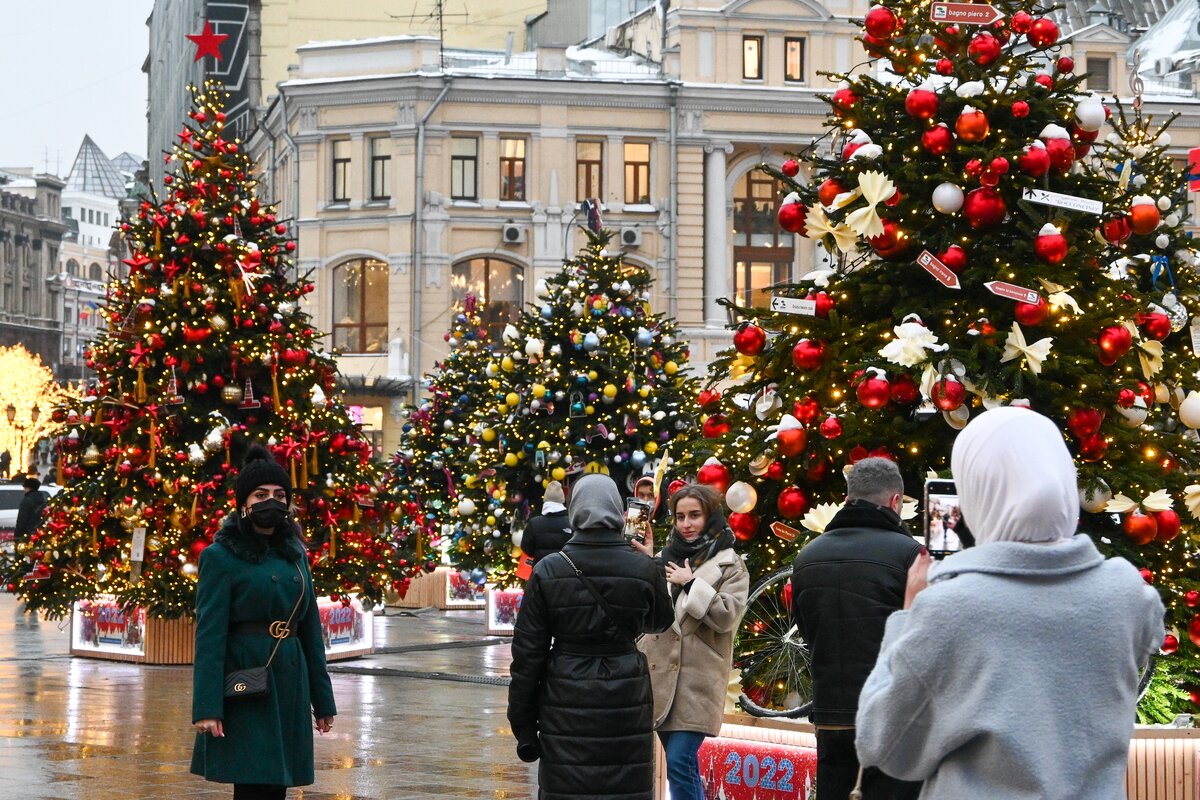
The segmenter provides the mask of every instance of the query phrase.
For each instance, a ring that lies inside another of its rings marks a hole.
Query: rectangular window
[[[349,184],[351,157],[351,140],[344,139],[332,141],[332,182],[331,201],[336,203],[343,202],[349,202]]]
[[[805,41],[801,38],[786,38],[784,51],[785,55],[785,63],[784,78],[786,82],[793,82],[800,83],[804,82],[804,50]]]
[[[478,199],[477,183],[478,141],[475,137],[452,137],[451,142],[451,199],[474,200]]]
[[[388,139],[380,137],[370,139],[371,185],[370,197],[372,201],[386,201],[390,199],[389,180],[390,155],[387,150]]]
[[[500,200],[521,201],[525,199],[525,166],[526,143],[523,138],[500,138],[501,149],[500,166]]]
[[[104,212],[103,219],[103,225],[107,228],[110,224],[109,214]]]
[[[650,148],[650,143],[624,143],[625,174],[625,204],[649,204]]]
[[[749,80],[761,80],[763,76],[763,36],[743,36],[743,78]]]
[[[93,209],[87,209],[87,218],[88,216],[87,222],[90,224],[94,224],[94,213]]]
[[[603,143],[592,141],[581,141],[576,143],[577,182],[577,202],[581,202],[589,198],[602,199],[602,165]]]
[[[63,218],[72,218],[73,209],[70,207],[63,207]]]
[[[1105,92],[1111,92],[1112,80],[1111,76],[1112,62],[1111,58],[1097,58],[1087,57],[1086,61],[1087,77],[1087,88],[1092,91]]]

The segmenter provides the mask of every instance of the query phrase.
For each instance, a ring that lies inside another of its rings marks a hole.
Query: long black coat
[[[521,549],[535,560],[535,563],[550,554],[561,550],[572,535],[567,510],[531,517],[524,530],[521,541]]]
[[[651,559],[631,549],[618,530],[577,531],[563,549],[609,603],[625,636],[615,631],[589,591],[562,557],[549,556],[538,563],[529,579],[514,634],[508,716],[522,756],[529,761],[540,752],[539,797],[543,800],[574,798],[648,800],[653,797],[653,697],[646,658],[631,643],[641,632],[658,633],[672,625],[673,608],[662,571]]]

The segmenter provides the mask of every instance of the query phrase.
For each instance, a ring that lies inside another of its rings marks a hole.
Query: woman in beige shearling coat
[[[672,800],[704,800],[697,754],[704,737],[718,734],[722,721],[735,632],[746,607],[750,578],[740,556],[733,549],[734,539],[722,513],[720,493],[705,485],[689,485],[678,490],[669,500],[675,527],[658,559],[664,567],[674,603],[674,625],[664,633],[644,636],[638,645],[648,658],[654,698],[655,724],[666,755],[668,778]],[[652,539],[647,544],[635,543],[636,549],[652,553]]]

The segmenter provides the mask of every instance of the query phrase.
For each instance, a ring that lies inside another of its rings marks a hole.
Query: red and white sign
[[[815,796],[812,791],[816,773],[816,750],[810,748],[718,737],[711,737],[704,740],[698,755],[705,798],[724,798],[728,800],[809,800]]]
[[[956,2],[933,2],[930,9],[930,20],[936,23],[955,24],[989,25],[1003,18],[1004,14],[996,8],[990,5]]]
[[[776,521],[771,523],[770,527],[773,533],[782,540],[789,542],[794,541],[800,534],[799,530],[780,521]]]
[[[958,276],[939,259],[927,250],[923,250],[916,260],[917,264],[923,268],[940,283],[948,288],[961,289],[961,283]]]
[[[1200,192],[1200,147],[1188,149],[1188,189],[1192,192]]]
[[[991,281],[984,284],[992,293],[998,296],[1017,301],[1035,304],[1038,302],[1040,296],[1038,292],[1024,287],[1001,281]]]
[[[346,604],[319,597],[317,603],[326,655],[362,651],[368,653],[373,650],[373,614],[370,610],[364,609],[357,597]]]

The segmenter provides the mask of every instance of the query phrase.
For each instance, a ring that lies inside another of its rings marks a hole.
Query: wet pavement
[[[389,611],[375,618],[376,655],[330,665],[339,714],[333,731],[315,740],[316,784],[288,792],[292,800],[402,800],[406,798],[528,798],[536,795],[535,769],[518,761],[505,714],[510,647],[507,640],[485,636],[481,611]],[[230,786],[206,782],[188,772],[192,744],[190,667],[142,666],[68,656],[67,626],[22,614],[14,597],[0,594],[0,800],[139,800],[143,798],[231,797]]]

